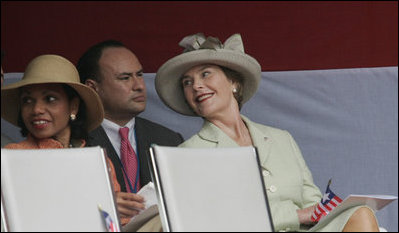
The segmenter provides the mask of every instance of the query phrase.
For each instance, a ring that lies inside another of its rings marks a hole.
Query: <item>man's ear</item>
[[[98,85],[97,81],[96,81],[92,79],[87,79],[85,82],[86,85],[90,87],[97,92],[98,92]]]

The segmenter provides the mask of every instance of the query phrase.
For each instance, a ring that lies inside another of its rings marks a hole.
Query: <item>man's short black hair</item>
[[[94,45],[87,50],[80,58],[77,64],[77,69],[79,73],[81,83],[85,84],[87,79],[92,79],[100,83],[99,67],[98,62],[103,53],[104,49],[109,48],[116,47],[120,47],[127,48],[122,42],[115,40],[107,40]]]

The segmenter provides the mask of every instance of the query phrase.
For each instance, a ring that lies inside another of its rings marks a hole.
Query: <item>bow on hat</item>
[[[235,34],[231,36],[226,40],[224,44],[222,44],[218,38],[209,36],[206,39],[203,33],[198,33],[196,34],[187,36],[182,39],[179,43],[181,47],[185,48],[183,52],[188,52],[201,49],[224,49],[236,51],[244,53],[244,48],[241,36],[240,34]]]

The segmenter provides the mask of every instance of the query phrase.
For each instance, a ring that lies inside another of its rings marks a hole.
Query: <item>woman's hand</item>
[[[308,207],[304,209],[298,209],[297,212],[300,224],[305,225],[312,225],[316,223],[311,220],[311,217],[316,208],[317,204],[316,205]]]

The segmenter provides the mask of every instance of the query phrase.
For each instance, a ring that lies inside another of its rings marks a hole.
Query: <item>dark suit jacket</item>
[[[149,165],[149,149],[151,144],[155,144],[165,146],[176,146],[180,144],[184,141],[181,135],[165,127],[145,119],[136,116],[135,126],[137,141],[137,147],[140,163],[140,181],[141,187],[151,181],[151,177]],[[124,180],[123,173],[119,157],[112,145],[104,129],[100,126],[94,130],[89,135],[88,146],[100,146],[105,148],[107,155],[113,163],[118,181],[121,187],[121,191],[126,192],[126,186]]]

